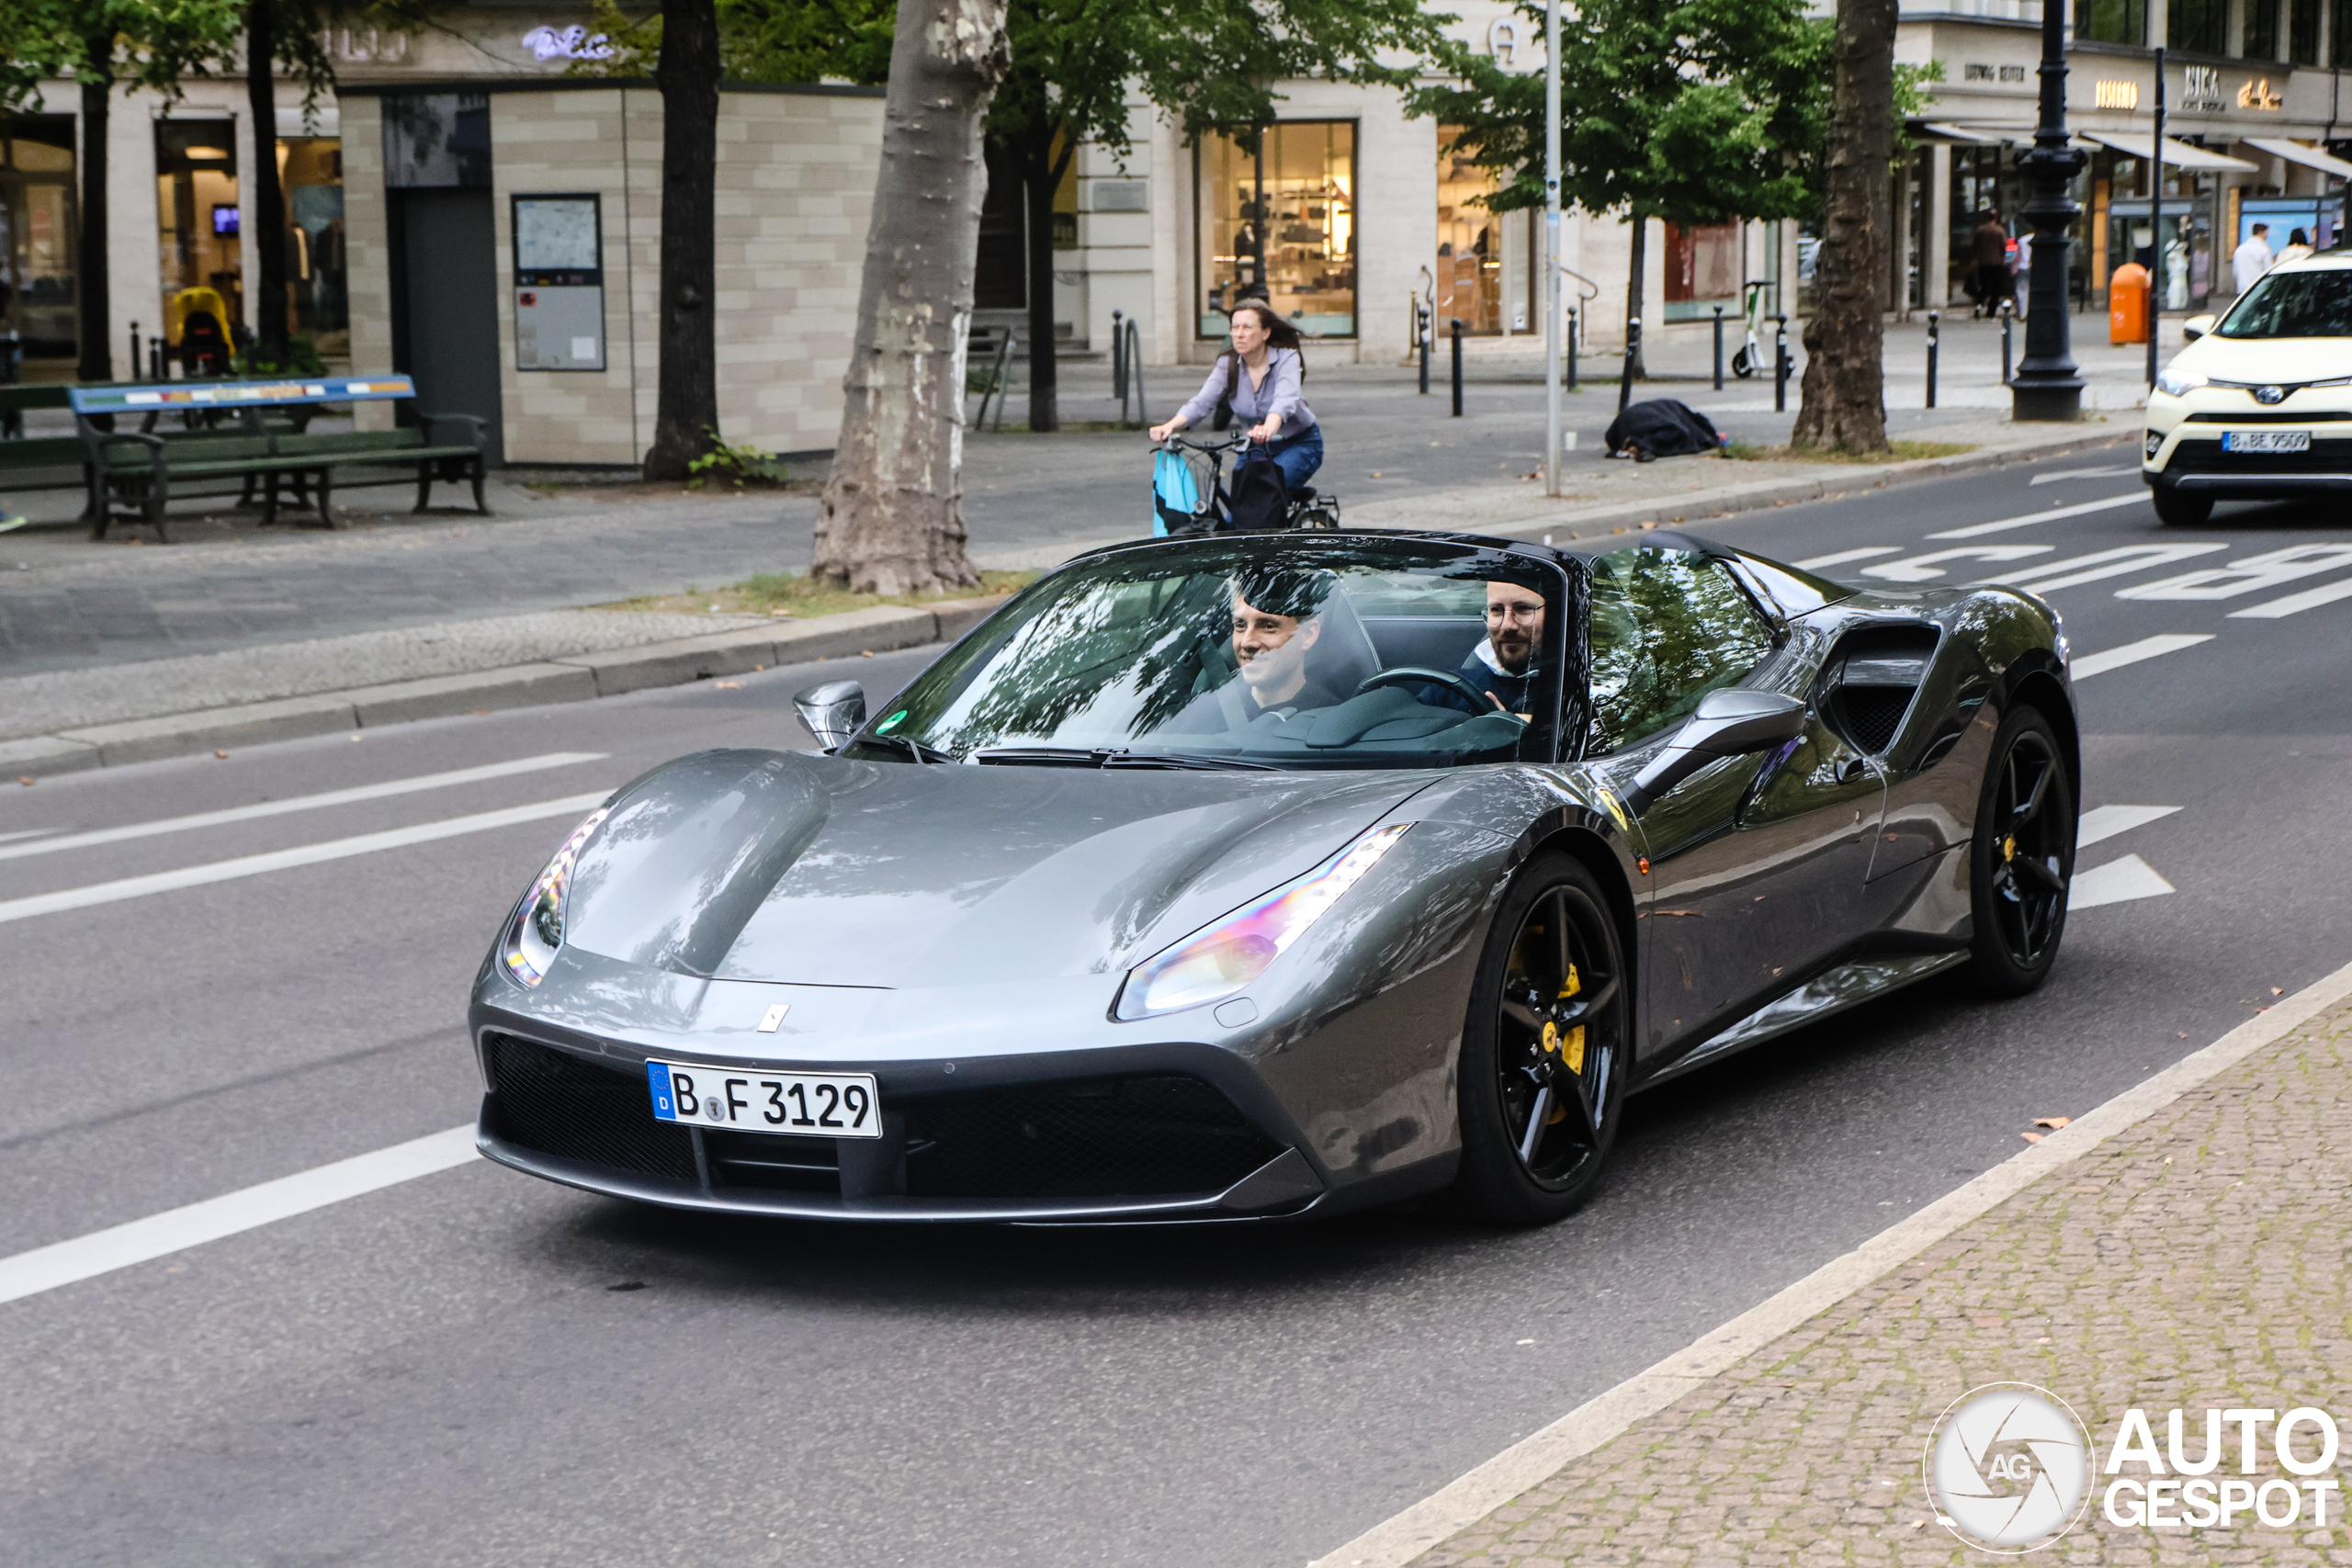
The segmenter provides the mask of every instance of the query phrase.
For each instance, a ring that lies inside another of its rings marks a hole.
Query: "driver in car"
[[[1481,693],[1497,710],[1527,719],[1532,711],[1532,690],[1539,672],[1535,656],[1544,632],[1545,604],[1541,593],[1505,581],[1487,583],[1486,622],[1487,630],[1457,671],[1465,683]],[[1422,701],[1467,710],[1469,704],[1458,689],[1426,687]]]
[[[1271,711],[1321,708],[1337,705],[1348,695],[1331,687],[1312,666],[1309,656],[1321,637],[1320,607],[1335,585],[1327,572],[1259,570],[1243,572],[1233,581],[1231,645],[1246,695],[1246,716],[1251,718]]]

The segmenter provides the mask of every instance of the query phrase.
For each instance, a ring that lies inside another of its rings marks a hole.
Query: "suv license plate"
[[[2310,451],[2312,433],[2307,430],[2259,430],[2256,431],[2228,431],[2223,434],[2222,443],[2224,451],[2247,454],[2298,453]]]
[[[650,1061],[646,1065],[653,1113],[657,1120],[741,1132],[842,1138],[877,1138],[883,1135],[876,1082],[872,1075],[777,1073]]]

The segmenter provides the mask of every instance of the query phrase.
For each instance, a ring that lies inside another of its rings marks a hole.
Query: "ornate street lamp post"
[[[2079,418],[2083,380],[2070,351],[2068,228],[2080,213],[2069,192],[2073,178],[2086,165],[2086,153],[2069,145],[2065,118],[2064,8],[2063,0],[2042,0],[2042,57],[2040,68],[2040,118],[2033,148],[2019,159],[2020,171],[2030,183],[2031,197],[2021,215],[2031,225],[2026,353],[2012,380],[2014,420],[2074,422]]]

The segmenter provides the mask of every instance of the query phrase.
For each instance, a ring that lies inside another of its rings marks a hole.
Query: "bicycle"
[[[1153,536],[1167,536],[1234,532],[1229,498],[1223,479],[1226,459],[1254,445],[1245,432],[1208,441],[1192,441],[1175,434],[1153,446],[1157,454],[1170,458],[1181,481],[1155,458]],[[1340,525],[1340,499],[1306,485],[1292,490],[1282,529],[1337,530]],[[1206,460],[1210,477],[1204,499],[1182,452],[1195,452]]]

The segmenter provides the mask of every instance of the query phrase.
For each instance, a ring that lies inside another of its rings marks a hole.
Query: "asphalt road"
[[[2123,447],[2049,466],[1724,520],[1722,536],[1787,559],[1865,550],[1828,572],[2039,570],[2109,550],[2165,545],[2214,548],[2052,590],[2080,658],[2167,636],[2208,638],[2085,678],[2086,806],[2177,807],[2085,850],[2081,870],[2123,899],[2076,911],[2052,982],[2030,999],[1991,1006],[1948,987],[1907,992],[1636,1100],[1611,1185],[1570,1222],[1527,1235],[1473,1230],[1421,1209],[1308,1226],[1146,1232],[893,1229],[676,1218],[469,1163],[0,1305],[0,1564],[25,1565],[859,1563],[1276,1565],[1310,1560],[2017,1150],[2033,1116],[2080,1113],[2346,960],[2352,848],[2339,808],[2352,783],[2352,594],[2281,616],[2238,614],[2352,579],[2352,545],[2314,572],[2222,597],[2119,597],[2191,571],[2352,536],[2341,514],[2246,507],[2191,532],[2158,529]],[[479,1092],[460,1025],[466,987],[495,922],[579,810],[429,838],[432,824],[599,791],[672,754],[712,744],[805,744],[786,703],[807,669],[594,704],[463,719],[47,781],[1,796],[0,1275],[22,1253],[467,1122]],[[382,847],[206,882],[164,874],[380,832]],[[305,796],[562,754],[600,755],[337,804]],[[286,810],[35,852],[74,833],[266,804]],[[920,665],[910,653],[820,667],[887,689]],[[52,902],[24,902],[136,876],[161,881]],[[1918,557],[2001,547],[2032,550],[2006,559]],[[1928,536],[2019,517],[2030,522],[1953,540]]]

